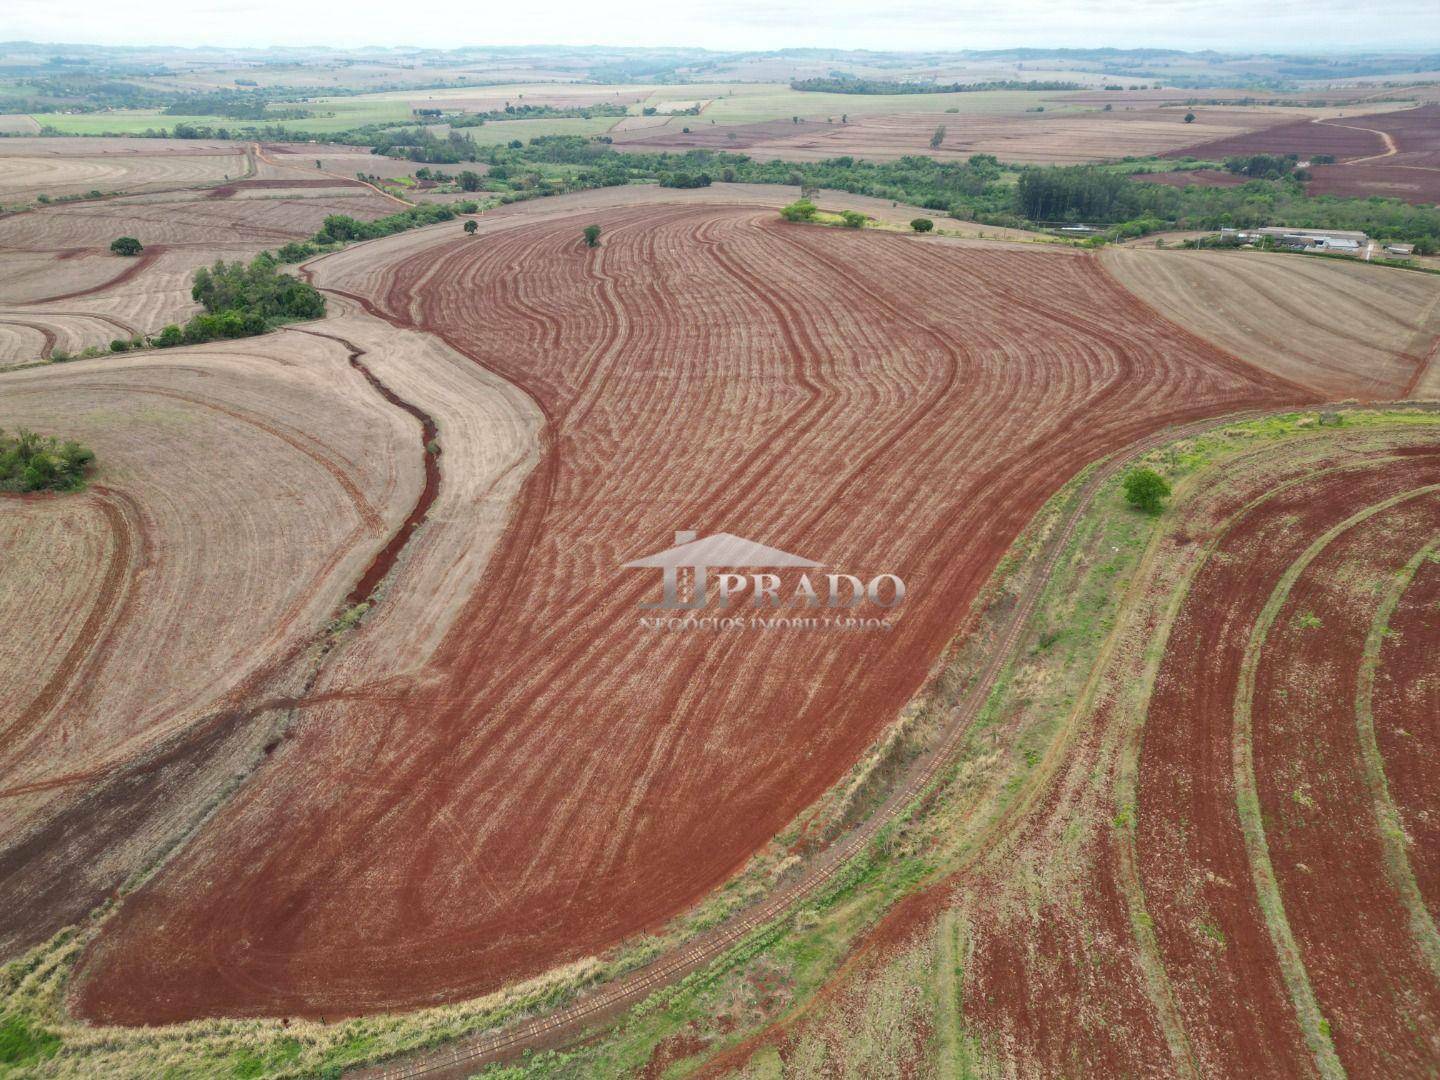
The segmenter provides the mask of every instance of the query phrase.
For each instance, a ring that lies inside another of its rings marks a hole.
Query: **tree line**
[[[1085,88],[1082,84],[1070,81],[1044,80],[999,80],[970,83],[953,82],[948,84],[862,78],[838,73],[831,76],[792,80],[790,86],[795,91],[875,95],[895,95],[957,93],[1009,90],[1028,91],[1077,91]]]

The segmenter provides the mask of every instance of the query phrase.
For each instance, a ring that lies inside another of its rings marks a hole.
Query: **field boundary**
[[[1232,750],[1236,806],[1257,896],[1298,1021],[1321,1077],[1341,1078],[1345,1076],[1284,909],[1284,902],[1270,857],[1254,766],[1251,711],[1261,650],[1269,631],[1300,575],[1340,535],[1377,514],[1403,502],[1440,490],[1440,484],[1432,484],[1400,493],[1366,507],[1320,534],[1287,569],[1272,591],[1249,636],[1239,676],[1233,713]]]
[[[1421,547],[1387,588],[1369,629],[1359,671],[1355,702],[1355,717],[1365,780],[1374,802],[1377,830],[1383,851],[1386,871],[1408,914],[1412,933],[1420,952],[1436,977],[1440,980],[1440,932],[1424,901],[1408,855],[1406,836],[1400,813],[1390,794],[1381,751],[1376,737],[1372,704],[1376,677],[1380,664],[1380,651],[1385,640],[1389,621],[1421,565],[1440,551],[1440,538]]]
[[[986,702],[1019,645],[1042,594],[1097,494],[1108,480],[1136,458],[1170,442],[1265,414],[1260,410],[1247,410],[1175,427],[1167,427],[1100,461],[1079,491],[1062,529],[1048,541],[1049,553],[1010,616],[985,666],[954,708],[936,745],[916,760],[902,784],[865,823],[827,850],[801,879],[750,910],[740,913],[675,953],[635,969],[605,987],[552,1014],[533,1017],[505,1030],[456,1039],[447,1050],[409,1051],[385,1065],[358,1068],[348,1075],[386,1080],[425,1076],[467,1076],[483,1065],[508,1060],[531,1048],[568,1044],[591,1025],[717,959],[755,932],[763,929],[837,877],[846,864],[859,855],[937,779]]]

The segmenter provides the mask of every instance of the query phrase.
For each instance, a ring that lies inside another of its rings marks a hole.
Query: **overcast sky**
[[[1075,0],[936,0],[890,3],[873,0],[838,0],[824,5],[783,0],[527,0],[502,3],[453,0],[414,0],[401,4],[379,0],[139,0],[118,6],[111,0],[5,0],[0,5],[0,40],[135,44],[260,46],[271,45],[505,45],[528,44],[689,45],[720,49],[769,49],[806,46],[885,49],[1147,46],[1248,52],[1387,48],[1440,49],[1440,0],[1163,0],[1114,0],[1086,3]]]

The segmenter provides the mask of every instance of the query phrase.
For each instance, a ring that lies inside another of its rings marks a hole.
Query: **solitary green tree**
[[[1163,509],[1163,502],[1171,493],[1171,488],[1161,475],[1145,467],[1129,470],[1123,481],[1123,488],[1126,499],[1132,505],[1149,514],[1157,514]]]
[[[143,246],[137,238],[122,236],[111,242],[110,249],[113,254],[130,257],[139,255],[143,250]]]
[[[467,220],[464,224],[463,228],[465,233],[472,236],[478,230],[478,223],[473,220]]]
[[[863,227],[867,219],[866,215],[858,211],[852,210],[844,210],[841,214],[843,222],[846,227],[858,229]]]
[[[582,234],[586,246],[590,248],[595,248],[600,246],[601,227],[596,224],[592,224],[585,227]]]
[[[912,220],[910,223],[911,228],[918,233],[925,233],[933,230],[934,224],[932,220],[928,218],[921,217]]]
[[[946,133],[946,128],[943,124],[937,126],[930,140],[930,147],[937,150],[943,143]]]
[[[1196,119],[1196,115],[1192,110],[1184,116],[1184,123],[1188,124],[1193,123]]]
[[[457,178],[459,184],[462,190],[468,192],[474,192],[480,190],[482,179],[480,175],[472,170],[465,170],[460,172]]]

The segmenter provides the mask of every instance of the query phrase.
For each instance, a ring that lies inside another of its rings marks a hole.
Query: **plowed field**
[[[709,1076],[776,1052],[789,1064],[815,1061],[817,1043],[834,1048],[829,1065],[871,1052],[905,1057],[916,1075],[956,1075],[967,1059],[981,1076],[1430,1076],[1440,1058],[1440,967],[1434,917],[1434,753],[1436,549],[1440,549],[1440,448],[1435,421],[1393,414],[1326,432],[1292,416],[1283,436],[1259,423],[1211,440],[1184,440],[1151,461],[1218,454],[1218,462],[1187,475],[1144,549],[1127,551],[1121,499],[1076,545],[1046,617],[1034,624],[1093,638],[1072,660],[1047,659],[1044,641],[1017,652],[1009,686],[948,787],[916,811],[908,856],[958,867],[931,887],[902,899],[846,952],[838,972],[765,1034],[715,1056]],[[895,980],[919,947],[936,970],[930,1014],[900,1017],[873,988]],[[1081,629],[1095,582],[1125,584],[1102,626]],[[700,1020],[711,1048],[725,1046],[725,1028]],[[883,1035],[864,1026],[875,1012],[892,1018]]]
[[[1165,424],[1238,407],[1310,398],[1310,391],[1233,359],[1154,315],[1085,257],[788,226],[752,209],[656,205],[510,225],[503,217],[476,239],[441,234],[367,248],[370,260],[325,276],[398,324],[428,330],[527,392],[545,418],[541,457],[492,560],[420,677],[359,686],[310,703],[283,768],[264,769],[173,862],[128,901],[80,966],[75,1002],[86,1017],[132,1024],[219,1015],[344,1014],[467,997],[616,943],[675,914],[716,886],[840,775],[920,685],[964,609],[1024,521],[1080,465]],[[889,634],[655,632],[638,626],[638,607],[659,585],[619,564],[668,545],[676,528],[734,532],[839,567],[903,575],[911,594]],[[587,252],[578,232],[591,219],[604,224],[603,247]]]
[[[700,147],[718,150],[742,150],[757,157],[805,161],[852,155],[883,161],[913,153],[960,159],[976,153],[995,154],[1004,162],[1045,164],[1093,162],[1123,157],[1157,155],[1191,143],[1198,137],[1223,138],[1286,122],[1287,113],[1253,108],[1215,108],[1203,110],[1200,119],[1187,126],[1182,108],[1105,112],[1098,110],[997,115],[976,114],[899,113],[853,116],[842,125],[839,105],[833,122],[773,122],[743,126],[693,125],[687,135],[675,121],[656,131],[638,129],[615,138],[636,150],[683,150]],[[934,152],[929,141],[939,124],[946,126],[945,142]]]
[[[1372,794],[1367,791],[1356,719],[1356,691],[1367,634],[1378,603],[1374,583],[1392,575],[1440,532],[1440,456],[1428,448],[1419,455],[1359,462],[1279,489],[1239,512],[1194,580],[1171,633],[1149,708],[1140,772],[1138,845],[1140,870],[1159,947],[1197,1053],[1208,1069],[1294,1073],[1328,1058],[1361,1075],[1421,1075],[1440,1058],[1440,973],[1427,966],[1400,892],[1390,879]],[[1196,927],[1226,947],[1208,948]],[[1406,649],[1428,650],[1427,642],[1412,638]]]
[[[1415,393],[1440,343],[1440,277],[1338,261],[1246,252],[1188,251],[1134,247],[1105,250],[1101,261],[1123,284],[1168,317],[1223,348],[1337,400],[1351,395],[1393,401]]]
[[[0,623],[0,665],[17,675],[0,690],[0,868],[0,956],[81,917],[124,878],[153,837],[140,824],[92,850],[89,843],[123,813],[114,801],[76,816],[41,846],[12,846],[124,771],[203,723],[254,703],[249,696],[256,677],[324,627],[356,578],[414,501],[420,482],[413,421],[388,405],[347,365],[345,349],[323,340],[287,335],[8,373],[0,386],[0,428],[24,426],[78,439],[96,451],[101,466],[89,491],[69,498],[0,498],[5,557],[0,560],[0,607],[13,613],[28,603],[28,614]]]
[[[1327,153],[1341,160],[1335,163],[1311,166],[1313,179],[1306,185],[1309,194],[1364,198],[1378,195],[1421,204],[1440,202],[1440,103],[1396,111],[1295,122],[1234,137],[1199,143],[1173,152],[1168,156],[1192,155],[1209,158],[1260,153],[1293,153],[1305,158]]]

